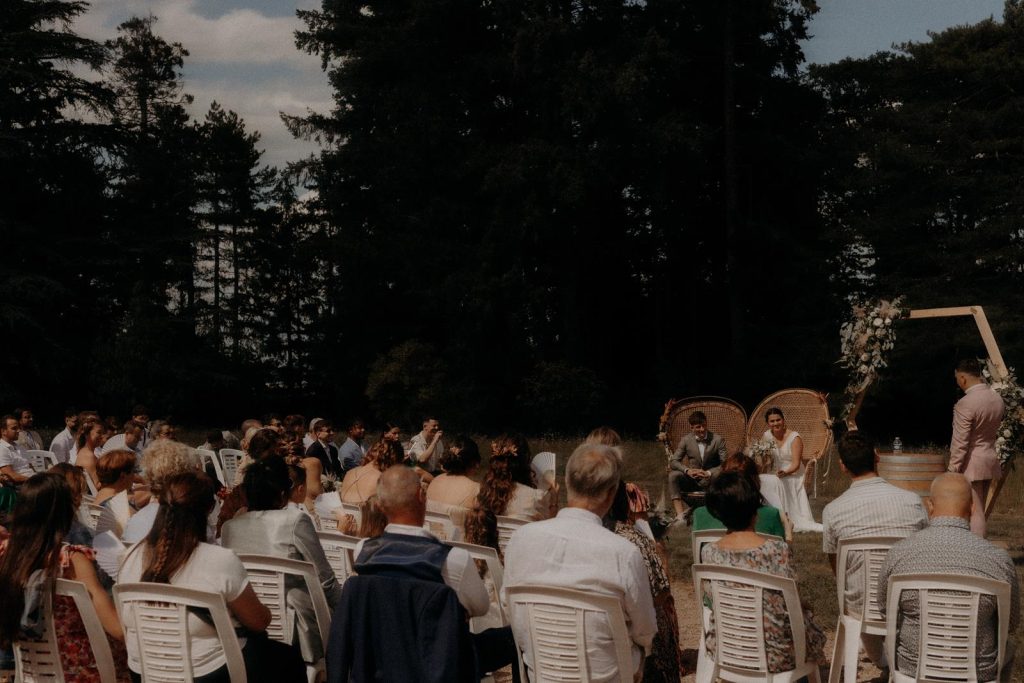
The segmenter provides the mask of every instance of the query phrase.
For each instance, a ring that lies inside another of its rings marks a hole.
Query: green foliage
[[[436,350],[429,345],[416,340],[409,340],[399,344],[377,358],[370,367],[366,393],[374,410],[379,414],[397,417],[411,429],[421,421],[425,415],[437,413],[447,395],[447,367],[438,357]]]
[[[523,410],[525,422],[540,432],[563,431],[583,431],[597,423],[604,407],[608,405],[607,387],[592,370],[560,363],[540,363],[524,378],[521,393],[518,400]]]

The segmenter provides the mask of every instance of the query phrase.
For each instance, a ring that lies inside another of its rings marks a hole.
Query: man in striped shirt
[[[822,514],[823,534],[823,551],[828,555],[832,570],[836,571],[838,544],[840,539],[875,536],[906,536],[925,527],[929,520],[918,494],[893,486],[878,476],[876,471],[877,457],[872,440],[859,431],[846,433],[837,444],[841,469],[851,476],[852,482],[848,490],[825,507]],[[859,616],[862,612],[864,599],[859,582],[847,580],[845,584],[845,609],[847,614]],[[886,668],[883,637],[864,635],[861,643],[872,662],[881,668]],[[856,576],[862,568],[862,558],[859,553],[852,553],[847,559],[847,578]]]

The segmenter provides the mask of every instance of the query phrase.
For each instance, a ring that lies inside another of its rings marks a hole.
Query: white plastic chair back
[[[499,548],[503,556],[510,539],[514,532],[520,527],[530,522],[529,521],[516,517],[496,515]]]
[[[1006,657],[1007,639],[1009,627],[1010,587],[1006,582],[971,576],[923,573],[892,576],[888,585],[886,652],[891,664],[891,682],[904,683],[931,680],[972,683],[977,681],[976,640],[979,598],[984,595],[995,597],[997,604],[997,680],[1001,680]],[[901,592],[916,589],[919,593],[919,646],[917,671],[910,675],[906,672],[899,672],[895,666],[898,616]]]
[[[846,683],[856,683],[861,639],[861,634],[884,635],[886,627],[880,608],[880,602],[885,596],[879,596],[877,590],[877,578],[889,549],[904,537],[898,536],[875,536],[840,539],[837,550],[836,581],[839,612],[828,683],[838,683],[841,672]],[[854,582],[863,598],[863,607],[861,615],[849,614],[845,601],[846,586],[850,582]],[[852,576],[848,568],[851,553],[860,553],[863,557],[860,570]]]
[[[703,581],[708,581],[717,638],[716,651],[704,678],[698,677],[699,682],[721,679],[731,681],[749,681],[762,680],[783,683],[807,676],[813,681],[819,681],[817,664],[806,661],[806,638],[804,618],[795,580],[784,577],[727,566],[696,564],[691,567],[696,598],[701,601]],[[796,668],[789,672],[769,673],[765,646],[763,596],[764,590],[775,590],[783,594],[793,635]],[[706,636],[702,623],[702,640]]]
[[[361,514],[360,505],[351,503],[341,502],[341,508],[344,513],[353,517],[355,528],[358,528],[361,524]]]
[[[471,618],[470,623],[472,633],[479,633],[489,628],[503,627],[508,625],[508,620],[500,599],[501,591],[503,584],[503,565],[496,550],[491,547],[456,541],[444,541],[448,545],[466,550],[474,560],[481,560],[486,564],[491,585],[489,589],[493,588],[493,592],[490,596],[492,604],[486,615]]]
[[[25,451],[29,464],[36,473],[44,472],[50,467],[56,464],[57,460],[55,454],[47,450],[40,450],[34,449]]]
[[[585,683],[593,678],[589,670],[586,654],[587,637],[585,624],[588,613],[602,613],[610,625],[618,667],[618,680],[627,683],[633,682],[631,642],[618,598],[570,589],[526,585],[507,588],[506,593],[510,619],[520,633],[525,632],[529,640],[530,660],[523,656],[524,644],[519,642],[521,680],[537,683]],[[531,677],[527,678],[524,667],[529,669]]]
[[[443,541],[462,541],[462,531],[453,521],[449,514],[445,513],[433,512],[428,510],[425,514],[424,529],[432,533]]]
[[[701,563],[701,551],[704,546],[708,544],[715,543],[722,539],[728,532],[724,529],[709,529],[692,532],[691,546],[692,554],[692,561],[695,565]]]
[[[326,558],[334,573],[339,585],[343,585],[346,579],[354,573],[354,550],[356,546],[362,539],[332,531],[319,531],[317,535],[323,548]]]
[[[94,499],[98,491],[98,490],[95,484],[87,471],[83,471],[84,476],[86,483],[89,495]]]
[[[234,486],[234,479],[231,482],[225,481],[225,475],[220,460],[215,452],[209,449],[197,448],[195,450],[200,458],[205,471],[208,462],[212,464],[216,474],[216,478],[225,486]]]
[[[315,613],[322,643],[327,644],[330,627],[330,613],[322,586],[312,563],[286,558],[249,554],[239,554],[239,558],[246,569],[250,583],[260,600],[271,612],[271,624],[266,628],[269,638],[289,644],[293,642],[295,615],[294,611],[287,603],[286,577],[291,576],[302,578],[305,582]]]
[[[138,653],[142,679],[148,683],[190,683],[194,677],[191,654],[191,640],[188,627],[188,608],[204,609],[209,611],[223,649],[230,680],[234,683],[247,683],[247,678],[240,646],[222,595],[165,584],[147,583],[123,583],[114,585],[113,593],[124,628],[126,641],[134,641]]]
[[[237,479],[239,465],[245,455],[244,451],[236,449],[226,448],[221,448],[218,453],[221,465],[221,474],[227,481],[224,482],[227,487],[234,487]]]
[[[50,681],[61,683],[66,681],[58,652],[61,645],[57,640],[52,615],[52,592],[48,590],[44,592],[43,616],[44,621],[42,638],[35,640],[17,640],[12,644],[15,663],[15,681]],[[56,595],[72,597],[86,630],[88,641],[91,647],[101,683],[116,683],[116,674],[110,646],[87,589],[83,583],[57,578],[54,586]]]

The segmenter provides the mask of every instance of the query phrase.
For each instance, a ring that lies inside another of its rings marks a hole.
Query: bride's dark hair
[[[767,423],[770,416],[774,415],[778,415],[780,418],[785,419],[785,417],[782,411],[779,407],[775,406],[768,409],[765,414],[765,422]]]

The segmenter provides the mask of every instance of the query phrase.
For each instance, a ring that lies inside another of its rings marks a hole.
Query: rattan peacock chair
[[[833,439],[832,424],[827,405],[827,395],[810,389],[795,388],[777,391],[764,399],[751,414],[746,430],[748,442],[759,440],[766,429],[765,414],[770,407],[777,407],[781,409],[785,417],[787,427],[799,433],[804,444],[803,457],[806,463],[804,482],[806,488],[808,481],[816,483],[815,475],[818,460],[827,453]]]
[[[705,414],[709,431],[724,436],[728,452],[739,450],[745,446],[745,437],[746,413],[742,406],[730,399],[712,396],[700,396],[668,401],[661,419],[661,439],[668,455],[673,453],[684,436],[690,432],[689,417],[698,410]],[[688,505],[693,508],[703,504],[703,492],[696,492],[685,497]],[[658,507],[666,505],[664,489]]]

